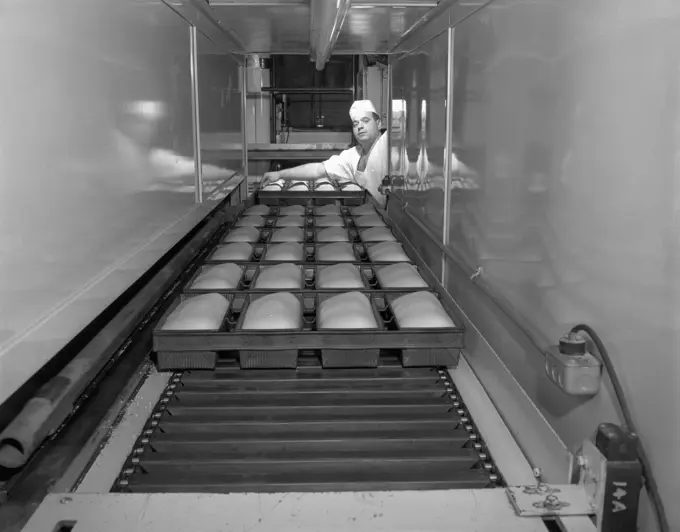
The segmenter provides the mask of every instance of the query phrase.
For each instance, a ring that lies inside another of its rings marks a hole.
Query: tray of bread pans
[[[317,291],[289,291],[301,301],[299,322],[300,328],[292,330],[243,330],[240,326],[252,300],[269,294],[242,292],[224,294],[230,302],[230,306],[218,330],[196,330],[190,331],[162,330],[163,324],[178,305],[193,294],[180,294],[159,321],[153,335],[154,351],[193,351],[278,350],[370,349],[431,350],[444,351],[462,349],[464,329],[460,318],[452,316],[455,327],[446,329],[432,329],[428,328],[400,330],[389,304],[402,294],[373,291],[359,291],[367,296],[378,319],[378,328],[369,330],[353,329],[316,329],[316,310],[321,302],[338,294],[337,292]]]
[[[345,263],[314,264],[302,263],[282,263],[237,263],[243,273],[237,284],[234,288],[218,288],[206,289],[202,288],[194,289],[192,285],[196,278],[205,270],[206,266],[202,267],[183,288],[183,293],[208,293],[239,292],[246,291],[256,293],[265,293],[293,291],[320,291],[338,293],[343,293],[354,290],[375,290],[376,280],[371,281],[364,275],[373,275],[372,269],[362,269],[362,264],[349,262]],[[301,272],[301,285],[296,287],[268,288],[257,288],[257,280],[263,270],[276,266],[282,264],[291,264],[300,268]],[[362,284],[360,287],[342,287],[336,288],[322,287],[318,285],[319,272],[324,268],[332,267],[338,264],[345,264],[355,269],[358,277]],[[400,288],[401,291],[423,290],[423,287],[410,289],[406,288]]]
[[[238,264],[243,263],[258,263],[275,264],[288,262],[299,263],[304,263],[335,264],[341,262],[360,262],[364,261],[365,257],[359,256],[356,247],[353,248],[354,254],[351,260],[345,261],[317,261],[316,256],[317,244],[299,243],[302,248],[302,255],[301,260],[297,259],[285,260],[280,259],[270,260],[267,255],[269,248],[279,243],[270,243],[268,244],[256,243],[252,245],[253,250],[250,256],[245,260],[223,259],[215,259],[214,257],[218,250],[219,246],[206,257],[205,264],[217,264],[233,262]]]
[[[255,193],[257,202],[263,204],[276,206],[289,204],[290,205],[296,204],[312,206],[317,205],[327,205],[329,201],[342,200],[355,200],[350,202],[344,201],[345,205],[358,205],[364,203],[367,196],[366,190],[362,188],[355,190],[349,189],[346,183],[340,184],[334,184],[334,189],[329,191],[315,189],[313,183],[308,188],[291,188],[293,185],[292,180],[285,184],[283,188],[279,190],[265,190],[258,188]]]

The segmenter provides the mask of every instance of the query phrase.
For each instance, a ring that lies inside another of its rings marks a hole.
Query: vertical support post
[[[444,205],[442,235],[443,244],[446,248],[449,244],[451,197],[452,161],[452,150],[454,121],[454,71],[455,65],[454,44],[455,28],[449,27],[447,31],[447,81],[445,146],[444,153],[446,158],[444,162]],[[442,285],[447,289],[447,264],[446,255],[442,253]]]
[[[387,74],[387,82],[388,86],[387,93],[387,117],[386,115],[387,123],[386,125],[387,129],[386,133],[387,135],[387,163],[386,167],[388,176],[392,175],[391,159],[392,141],[392,105],[392,61],[388,57]]]
[[[240,68],[241,70],[241,101],[242,109],[241,113],[242,129],[242,162],[243,172],[247,180],[249,174],[248,167],[248,147],[247,103],[247,59]]]
[[[192,117],[193,146],[194,152],[195,176],[195,199],[196,203],[203,203],[203,195],[202,164],[201,153],[200,130],[199,98],[198,81],[198,45],[197,30],[194,25],[189,25],[190,47],[190,63],[191,85]]]

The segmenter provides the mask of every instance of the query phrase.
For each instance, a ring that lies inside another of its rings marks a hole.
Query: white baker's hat
[[[373,104],[370,100],[359,100],[354,102],[350,108],[349,112],[351,119],[353,116],[360,115],[374,114],[379,115]]]

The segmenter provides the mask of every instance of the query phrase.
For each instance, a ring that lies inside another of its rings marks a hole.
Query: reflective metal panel
[[[7,397],[127,287],[125,272],[114,271],[133,257],[146,257],[147,268],[166,251],[155,247],[160,233],[194,209],[194,172],[189,65],[189,32],[187,23],[163,4],[129,0],[66,0],[60,1],[5,2],[0,20],[0,63],[11,78],[0,84],[0,337],[0,402]]]
[[[487,292],[532,336],[538,348],[555,341],[577,322],[587,322],[602,336],[621,380],[670,513],[671,528],[680,528],[680,509],[671,503],[678,490],[677,469],[666,466],[676,462],[680,427],[677,405],[680,382],[678,308],[680,233],[678,227],[678,123],[680,6],[675,2],[569,2],[500,0],[456,26],[453,154],[460,171],[451,195],[451,250],[468,273],[480,266],[479,288]],[[567,396],[546,378],[542,358],[533,347],[522,351],[488,323],[478,321],[481,332],[496,346],[509,369],[567,445],[572,446],[593,432],[600,421],[618,419],[608,379],[598,397],[588,400]],[[451,273],[449,289],[470,281]]]
[[[392,96],[391,175],[404,176],[404,186],[394,191],[392,201],[399,201],[406,213],[415,218],[441,243],[442,238],[444,169],[443,162],[446,126],[447,34],[444,33],[409,55],[394,62],[392,68]],[[438,251],[431,254],[420,248],[419,250],[441,280],[441,255]],[[417,246],[425,246],[425,242],[419,239],[414,241]]]
[[[226,179],[243,170],[241,147],[243,143],[242,132],[242,123],[241,86],[239,66],[232,56],[220,53],[209,40],[199,35],[198,44],[198,90],[199,94],[201,155],[203,184],[206,196]]]
[[[219,16],[220,24],[235,34],[248,53],[273,53],[310,54],[310,2],[266,2],[246,5],[246,2],[211,2],[211,10]],[[333,51],[334,54],[385,53],[395,46],[404,33],[432,8],[432,2],[415,2],[405,3],[395,2],[396,6],[386,6],[384,2],[369,3],[363,2],[353,2],[344,22]]]

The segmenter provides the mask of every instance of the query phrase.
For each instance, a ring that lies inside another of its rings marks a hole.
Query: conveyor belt
[[[279,492],[449,489],[494,487],[501,482],[484,446],[445,371],[434,369],[404,369],[395,360],[383,362],[378,369],[322,370],[315,359],[308,359],[306,366],[293,370],[243,370],[223,361],[216,371],[175,373],[118,480],[114,491],[147,492]]]

